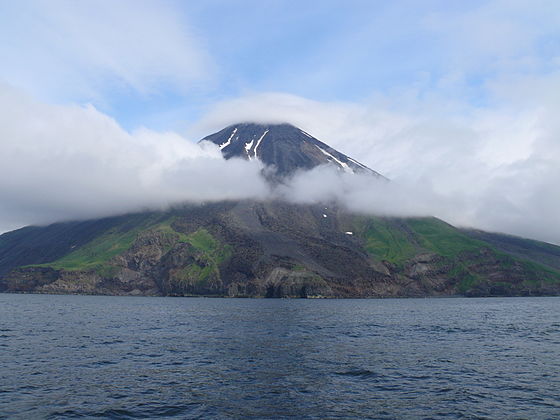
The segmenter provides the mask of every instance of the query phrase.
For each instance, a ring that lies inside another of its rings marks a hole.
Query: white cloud
[[[201,202],[206,201],[265,197],[268,191],[260,176],[259,164],[238,160],[225,161],[216,148],[203,148],[174,133],[160,133],[144,129],[131,133],[126,132],[112,119],[91,107],[46,105],[35,101],[13,89],[0,85],[0,218],[5,228],[26,224],[117,214],[147,208],[161,208],[171,204],[187,201]]]
[[[318,102],[292,95],[274,93],[256,94],[220,103],[200,123],[196,130],[207,130],[238,121],[289,122],[299,126],[316,137],[394,180],[398,187],[383,192],[383,187],[376,186],[372,189],[359,182],[349,187],[333,181],[319,183],[320,173],[294,181],[295,197],[299,188],[309,197],[335,195],[335,185],[345,191],[342,195],[352,209],[374,212],[420,214],[430,213],[455,224],[522,235],[553,242],[560,243],[560,195],[557,191],[560,184],[560,127],[556,117],[560,111],[560,101],[550,93],[557,79],[551,76],[537,80],[533,77],[518,78],[507,90],[504,81],[495,83],[495,106],[490,108],[464,104],[457,109],[444,100],[424,99],[380,98],[369,103],[355,104]],[[521,94],[527,90],[538,96],[528,104],[524,100],[514,101],[512,97],[526,98]],[[381,194],[394,200],[377,199]],[[534,87],[543,83],[540,94]],[[320,185],[330,185],[326,192]],[[368,195],[371,199],[356,199]]]
[[[280,197],[297,202],[313,202],[336,199],[353,211],[397,216],[434,215],[455,224],[511,233],[560,243],[560,226],[556,220],[560,210],[560,155],[557,151],[560,126],[554,117],[554,103],[542,103],[541,107],[475,108],[459,117],[448,114],[437,103],[423,104],[398,112],[378,103],[364,104],[324,103],[282,94],[260,94],[219,104],[197,127],[206,134],[236,121],[291,122],[333,146],[393,179],[392,183],[374,182],[369,177],[341,176],[324,167],[295,176],[287,185],[275,191]],[[129,134],[112,119],[91,107],[46,105],[35,101],[10,88],[0,86],[0,217],[6,229],[23,224],[115,214],[147,208],[162,208],[170,204],[186,201],[196,202],[227,199],[268,199],[271,193],[261,177],[259,165],[245,161],[224,161],[215,147],[202,148],[175,133],[161,133],[143,129]]]
[[[338,196],[354,210],[403,214],[434,214],[454,223],[524,235],[560,243],[560,195],[557,191],[560,180],[560,95],[560,56],[557,50],[559,18],[557,1],[496,0],[442,8],[433,14],[427,7],[411,8],[407,2],[386,8],[373,8],[380,25],[372,25],[369,17],[363,27],[342,30],[298,68],[286,64],[289,85],[317,84],[322,93],[332,83],[352,80],[350,63],[368,70],[375,64],[385,68],[387,75],[402,65],[418,76],[413,86],[380,87],[390,93],[359,102],[323,102],[285,93],[254,93],[219,103],[190,131],[195,139],[239,121],[290,122],[396,181],[388,186],[336,177],[323,169],[295,178],[287,195],[293,200]],[[4,86],[0,86],[0,229],[25,223],[101,215],[184,200],[203,200],[267,196],[268,192],[258,175],[258,168],[241,161],[224,163],[215,150],[203,150],[176,134],[139,130],[131,134],[91,106],[55,106],[38,103]],[[176,88],[182,96],[190,88],[206,81],[213,64],[173,2],[88,0],[26,0],[0,3],[0,79],[50,101],[101,101],[114,91],[161,95]],[[371,95],[377,79],[362,77],[364,96]],[[398,61],[411,55],[411,67]],[[365,60],[371,55],[378,63]]]
[[[212,69],[210,60],[194,34],[189,33],[183,17],[170,3],[150,0],[79,0],[23,0],[15,2],[1,2],[0,7],[0,55],[2,62],[0,69],[0,78],[45,99],[80,101],[102,100],[116,89],[125,92],[131,89],[142,94],[160,93],[163,88],[172,88],[184,92],[194,84],[206,80]]]
[[[440,197],[430,189],[430,185],[425,183],[414,184],[406,184],[391,182],[364,174],[354,174],[342,173],[335,168],[328,166],[319,166],[309,171],[298,173],[286,183],[279,186],[275,191],[276,196],[289,201],[306,204],[335,202],[344,208],[352,212],[385,216],[410,217],[428,217],[444,211],[441,209],[457,205],[452,201],[446,201],[445,197]]]

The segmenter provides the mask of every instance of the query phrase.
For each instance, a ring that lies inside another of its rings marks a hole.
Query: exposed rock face
[[[151,279],[144,279],[136,272],[124,270],[113,277],[104,277],[94,271],[76,271],[57,270],[47,267],[30,267],[15,270],[1,280],[0,285],[2,291],[9,292],[26,292],[60,294],[92,294],[115,295],[161,295],[158,288]]]
[[[335,166],[342,171],[350,173],[367,173],[382,178],[381,175],[355,160],[341,153],[302,130],[289,124],[263,124],[245,123],[230,126],[201,140],[211,142],[217,145],[226,159],[236,157],[251,160],[255,159],[272,168],[276,175],[281,176],[291,175],[298,170],[308,170],[320,165],[326,164]]]
[[[307,272],[300,272],[284,269],[286,268],[275,268],[270,273],[265,280],[263,285],[265,289],[265,297],[322,297],[333,296],[333,292],[326,281],[315,274]]]
[[[0,291],[13,292],[29,292],[42,291],[44,287],[49,285],[56,281],[60,278],[60,272],[49,267],[30,267],[28,268],[19,268],[12,271],[2,278],[0,285]]]

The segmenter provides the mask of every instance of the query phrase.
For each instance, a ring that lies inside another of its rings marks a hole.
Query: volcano
[[[303,205],[277,201],[226,201],[200,205],[187,204],[164,211],[153,211],[92,220],[57,223],[45,227],[31,226],[0,235],[0,292],[13,292],[180,296],[283,297],[367,297],[560,295],[560,246],[494,233],[458,229],[437,218],[394,218],[353,214],[331,202]],[[341,153],[298,128],[288,124],[267,124],[241,123],[227,127],[200,140],[213,143],[227,160],[234,158],[260,161],[275,182],[322,165],[335,166],[341,173],[368,174],[377,179],[387,179],[356,160]]]
[[[267,166],[273,169],[276,175],[282,177],[289,176],[300,170],[305,171],[320,165],[326,165],[333,166],[343,172],[357,174],[370,174],[374,176],[383,178],[380,174],[357,161],[341,153],[302,130],[290,124],[265,124],[246,123],[232,125],[204,138],[201,142],[210,142],[217,145],[226,159],[239,158],[250,160],[258,160]]]

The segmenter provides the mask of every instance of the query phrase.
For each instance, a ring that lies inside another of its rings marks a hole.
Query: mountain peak
[[[218,132],[205,137],[201,141],[209,141],[217,145],[226,159],[237,157],[250,160],[257,159],[266,165],[275,168],[276,175],[281,176],[291,175],[298,170],[309,170],[320,165],[332,165],[347,173],[367,173],[381,177],[381,175],[355,160],[341,153],[320,141],[308,133],[288,123],[267,124],[247,123],[232,124]]]

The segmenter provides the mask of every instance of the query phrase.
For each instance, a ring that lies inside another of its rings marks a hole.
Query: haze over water
[[[285,418],[421,418],[554,418],[560,410],[560,298],[414,299],[364,300],[280,300],[13,295],[0,294],[0,418],[62,418],[93,417],[120,418]]]

